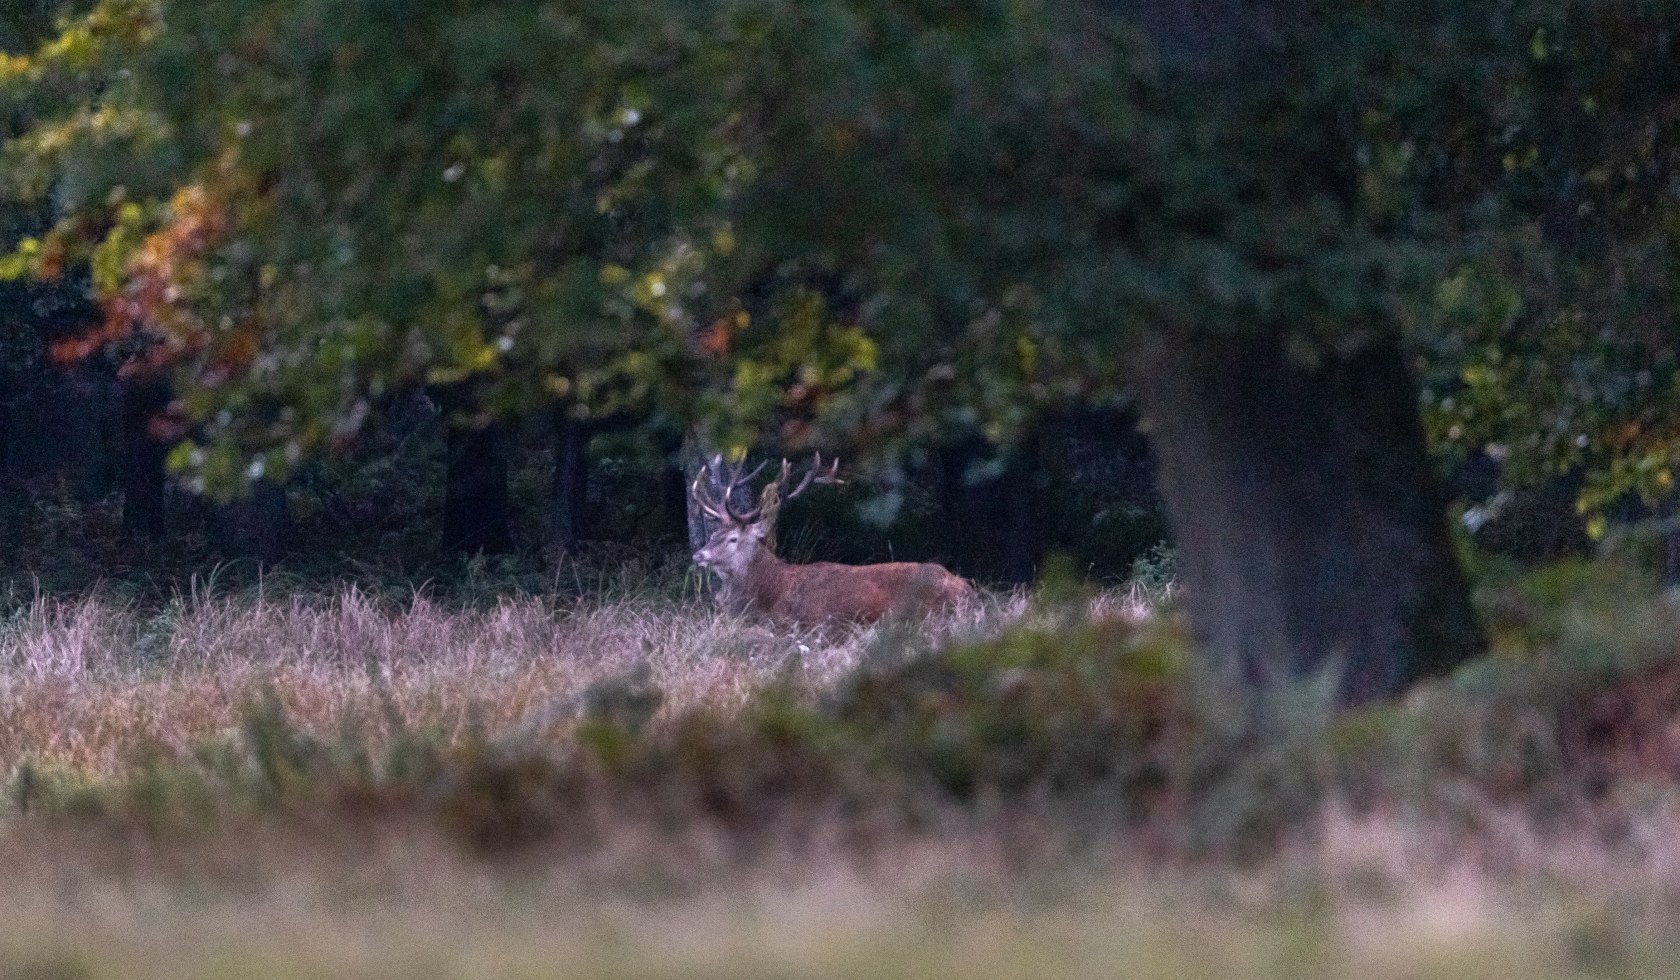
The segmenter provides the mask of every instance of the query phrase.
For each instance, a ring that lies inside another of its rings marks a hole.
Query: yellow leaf
[[[20,55],[10,55],[0,52],[0,86],[27,77],[30,69],[30,58]]]
[[[1035,371],[1038,358],[1038,348],[1034,341],[1029,337],[1023,335],[1017,339],[1016,347],[1020,366],[1023,373],[1029,375]]]

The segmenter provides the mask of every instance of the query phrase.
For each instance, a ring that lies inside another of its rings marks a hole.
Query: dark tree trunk
[[[552,492],[553,514],[552,543],[561,553],[574,553],[587,535],[586,505],[589,474],[588,450],[592,435],[588,422],[575,417],[567,407],[563,406],[556,412],[555,453]]]
[[[258,559],[263,562],[275,562],[285,558],[290,551],[294,527],[289,513],[285,488],[271,481],[262,480],[249,489],[248,495],[218,508],[215,516],[223,551],[237,557]]]
[[[1670,594],[1680,587],[1680,501],[1672,495],[1659,504],[1652,516],[1656,525],[1655,547],[1660,586]]]
[[[983,578],[978,562],[977,550],[981,542],[978,536],[964,533],[964,529],[971,526],[970,490],[966,475],[971,456],[967,443],[940,445],[932,455],[933,463],[931,475],[938,505],[935,523],[943,552],[938,558],[954,571],[968,577]]]
[[[453,552],[497,554],[512,551],[509,488],[509,471],[505,429],[499,422],[474,427],[451,418],[448,433],[443,531],[443,545]]]
[[[11,397],[0,397],[0,540],[16,541],[22,526],[21,518],[24,511],[24,495],[18,481],[15,463],[14,407]],[[8,392],[16,390],[17,382],[12,372],[7,372],[8,376],[5,380]]]
[[[660,476],[661,484],[660,499],[663,512],[661,520],[661,533],[677,537],[686,536],[688,513],[688,488],[691,475],[685,472],[683,460],[683,441],[680,436],[668,431],[655,436],[661,457],[665,462]]]
[[[970,467],[997,450],[979,438],[947,445],[939,451],[938,481],[943,537],[950,543],[952,567],[964,574],[1012,586],[1033,582],[1048,546],[1048,522],[1038,464],[1037,435],[1033,433],[1018,446],[1000,475],[978,481],[970,478]]]
[[[167,447],[154,433],[153,424],[167,408],[170,396],[167,380],[136,377],[127,381],[123,387],[121,416],[122,450],[123,530],[127,536],[140,539],[154,539],[164,534]]]
[[[1415,388],[1396,345],[1375,345],[1310,371],[1290,361],[1276,337],[1234,337],[1161,330],[1139,343],[1135,379],[1160,467],[1161,487],[1182,555],[1186,605],[1198,639],[1228,680],[1253,689],[1330,670],[1340,703],[1353,704],[1395,695],[1420,678],[1444,672],[1482,648],[1482,639],[1449,538],[1443,497],[1427,462]]]
[[[710,443],[696,432],[692,431],[684,436],[678,455],[678,463],[691,482],[697,476],[706,482],[708,491],[714,493],[721,489],[708,473],[701,473],[712,453]],[[693,496],[685,490],[685,499],[689,545],[692,551],[698,551],[706,542],[715,528],[715,522],[704,514],[696,504]]]
[[[1030,583],[1036,579],[1048,545],[1047,498],[1040,467],[1039,436],[1034,431],[1021,443],[998,483],[1004,531],[1001,558],[1002,579],[1010,585]]]

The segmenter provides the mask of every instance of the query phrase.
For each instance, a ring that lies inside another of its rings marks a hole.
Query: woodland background
[[[1675,468],[1680,459],[1680,6],[1670,0],[1430,2],[755,0],[13,0],[0,11],[0,860],[18,885],[1,901],[0,976],[221,975],[746,975],[905,973],[1247,975],[1655,975],[1679,970],[1680,668]],[[807,457],[840,455],[849,483],[790,505],[780,547],[797,560],[936,559],[988,586],[976,607],[932,622],[825,631],[719,613],[687,559],[700,531],[684,489],[704,458]]]

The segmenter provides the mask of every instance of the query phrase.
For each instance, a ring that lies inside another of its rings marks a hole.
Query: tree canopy
[[[1575,472],[1585,480],[1581,503],[1601,527],[1606,508],[1631,492],[1655,503],[1674,489],[1680,369],[1676,312],[1680,307],[1680,193],[1680,68],[1673,57],[1679,8],[1671,2],[1587,4],[1516,4],[1457,14],[1459,75],[1436,83],[1447,96],[1419,114],[1403,150],[1441,216],[1441,235],[1457,240],[1451,267],[1436,284],[1424,347],[1430,374],[1427,409],[1436,443],[1458,453],[1492,450],[1517,484]]]
[[[887,454],[931,433],[964,428],[1005,444],[1042,410],[1142,396],[1180,531],[1199,521],[1266,528],[1253,542],[1189,535],[1189,576],[1234,592],[1254,581],[1272,604],[1191,611],[1224,622],[1233,661],[1251,656],[1243,636],[1275,634],[1277,650],[1413,649],[1437,622],[1475,646],[1451,561],[1408,370],[1421,367],[1426,424],[1438,449],[1499,455],[1511,479],[1586,469],[1585,508],[1672,489],[1680,370],[1673,326],[1680,100],[1672,52],[1675,4],[1664,0],[1249,4],[1051,3],[1032,0],[639,0],[635,2],[288,0],[105,0],[60,6],[56,30],[0,62],[9,191],[51,208],[52,230],[19,241],[0,274],[52,277],[85,265],[104,320],[57,350],[66,359],[113,350],[129,372],[173,379],[176,466],[211,493],[228,494],[352,438],[388,392],[441,389],[464,427],[558,403],[579,417],[631,409],[686,426],[701,422],[734,452],[767,435],[788,448],[845,438]],[[1349,543],[1374,513],[1392,539],[1365,554]],[[1372,615],[1307,612],[1353,595],[1392,614]],[[1409,555],[1400,582],[1384,584],[1383,549]],[[1259,565],[1221,565],[1241,551]]]

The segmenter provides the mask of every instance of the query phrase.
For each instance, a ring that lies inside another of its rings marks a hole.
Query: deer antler
[[[767,514],[773,520],[782,505],[800,495],[813,485],[843,484],[837,476],[839,461],[836,457],[825,470],[822,464],[821,454],[817,451],[814,455],[812,466],[793,490],[787,491],[791,475],[791,463],[784,457],[778,477],[767,485],[761,494],[757,514],[762,515]]]
[[[721,455],[715,456],[703,466],[690,487],[690,495],[699,509],[715,520],[741,525],[756,523],[768,516],[772,519],[784,503],[797,497],[814,485],[844,484],[837,476],[840,461],[835,459],[825,468],[819,451],[814,456],[812,466],[790,492],[787,488],[791,479],[791,463],[784,457],[778,476],[764,487],[756,507],[739,511],[732,502],[736,490],[756,477],[767,464],[763,462],[749,472],[743,472],[744,464],[734,464],[725,470]],[[708,483],[721,487],[715,496],[710,493]]]
[[[744,525],[757,521],[763,508],[756,508],[743,512],[736,511],[731,501],[736,489],[744,483],[751,481],[764,469],[766,463],[762,462],[750,472],[743,473],[744,464],[733,464],[725,474],[721,455],[716,455],[701,469],[690,488],[690,495],[702,512],[719,521]],[[714,499],[705,486],[708,475],[713,482],[722,488]]]
[[[813,464],[796,488],[781,498],[784,503],[797,497],[814,484],[823,485],[837,485],[845,482],[837,477],[840,460],[836,457],[824,473],[820,451],[814,454]],[[788,480],[790,465],[784,457],[780,475],[777,482],[778,486],[785,487]]]

